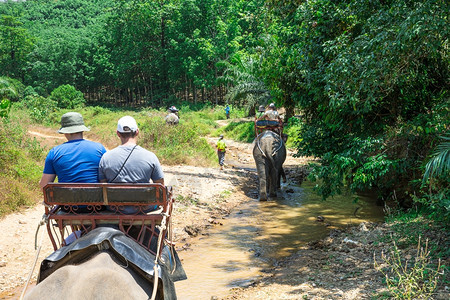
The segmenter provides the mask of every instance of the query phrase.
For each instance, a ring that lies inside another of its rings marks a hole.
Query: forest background
[[[413,216],[443,229],[447,228],[450,208],[449,63],[449,2],[442,0],[409,1],[405,0],[363,1],[325,0],[320,1],[240,0],[129,0],[63,0],[57,1],[31,0],[25,1],[1,1],[0,8],[0,111],[3,125],[0,131],[1,178],[8,183],[1,191],[10,204],[1,206],[4,213],[25,204],[29,187],[39,174],[43,151],[31,140],[24,138],[27,124],[56,124],[62,112],[75,109],[82,110],[87,121],[95,116],[97,125],[116,117],[113,113],[128,108],[140,114],[157,134],[147,136],[145,142],[154,145],[163,161],[185,163],[196,161],[211,161],[214,151],[199,137],[214,131],[214,120],[224,118],[223,105],[232,104],[234,116],[254,116],[256,107],[273,102],[284,108],[290,147],[296,148],[299,155],[317,157],[319,163],[311,166],[310,179],[318,181],[317,191],[325,198],[347,191],[371,193],[382,203],[394,203],[398,209],[413,208]],[[164,112],[171,105],[177,105],[190,122],[171,134],[160,132],[160,123],[150,117]],[[237,139],[251,141],[254,137],[251,123],[234,122],[225,129]],[[449,245],[442,245],[436,256],[448,257]],[[412,212],[401,212],[401,218]]]

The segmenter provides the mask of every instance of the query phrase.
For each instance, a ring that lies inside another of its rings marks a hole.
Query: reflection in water
[[[262,202],[254,200],[245,204],[223,221],[223,226],[218,226],[210,230],[207,236],[198,238],[192,242],[192,248],[179,253],[184,267],[188,276],[188,280],[177,282],[176,287],[178,299],[211,299],[211,296],[225,296],[230,288],[240,286],[245,286],[251,283],[261,275],[265,268],[271,267],[276,260],[290,255],[307,242],[323,238],[328,235],[330,229],[356,224],[367,221],[374,222],[382,220],[383,216],[382,208],[375,205],[375,201],[362,197],[357,203],[353,203],[351,195],[345,196],[340,196],[324,201],[312,191],[312,183],[304,182],[301,187],[293,186],[284,186],[281,193],[282,197],[276,201]],[[318,215],[324,218],[322,222],[317,221]]]

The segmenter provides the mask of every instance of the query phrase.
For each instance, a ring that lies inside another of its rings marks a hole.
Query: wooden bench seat
[[[113,224],[117,225],[120,222],[125,223],[128,225],[139,225],[144,224],[148,225],[156,222],[157,225],[159,225],[161,221],[161,216],[163,211],[162,207],[157,208],[159,209],[146,213],[145,215],[135,214],[130,215],[126,214],[119,215],[115,212],[111,211],[100,211],[96,216],[96,225]],[[75,214],[59,210],[56,214],[51,217],[54,219],[59,219],[63,220],[63,225],[88,225],[92,222],[90,213],[83,213]]]
[[[155,228],[160,225],[165,215],[169,220],[172,209],[172,189],[161,184],[147,183],[130,184],[126,183],[49,183],[44,188],[44,200],[46,216],[48,220],[47,224],[49,235],[55,250],[61,246],[65,246],[65,240],[71,232],[79,231],[84,234],[100,226],[113,225],[145,247],[144,236],[148,239],[157,236],[160,232]],[[123,208],[134,209],[133,213],[125,213]],[[157,206],[155,210],[146,213],[151,206]],[[134,226],[133,235],[129,232]],[[166,235],[165,229],[162,234]]]

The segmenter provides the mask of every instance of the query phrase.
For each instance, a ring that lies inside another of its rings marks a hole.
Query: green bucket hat
[[[64,134],[76,133],[85,131],[89,131],[90,129],[85,126],[84,123],[82,115],[76,112],[68,112],[61,117],[61,127],[58,131],[59,133]]]

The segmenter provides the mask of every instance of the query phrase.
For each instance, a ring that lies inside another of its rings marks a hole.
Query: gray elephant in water
[[[261,201],[265,201],[270,197],[276,197],[276,192],[280,185],[280,179],[282,175],[285,182],[285,174],[282,166],[286,158],[286,153],[285,140],[275,133],[268,130],[258,135],[254,142],[253,155],[256,165],[259,181],[259,193]]]

